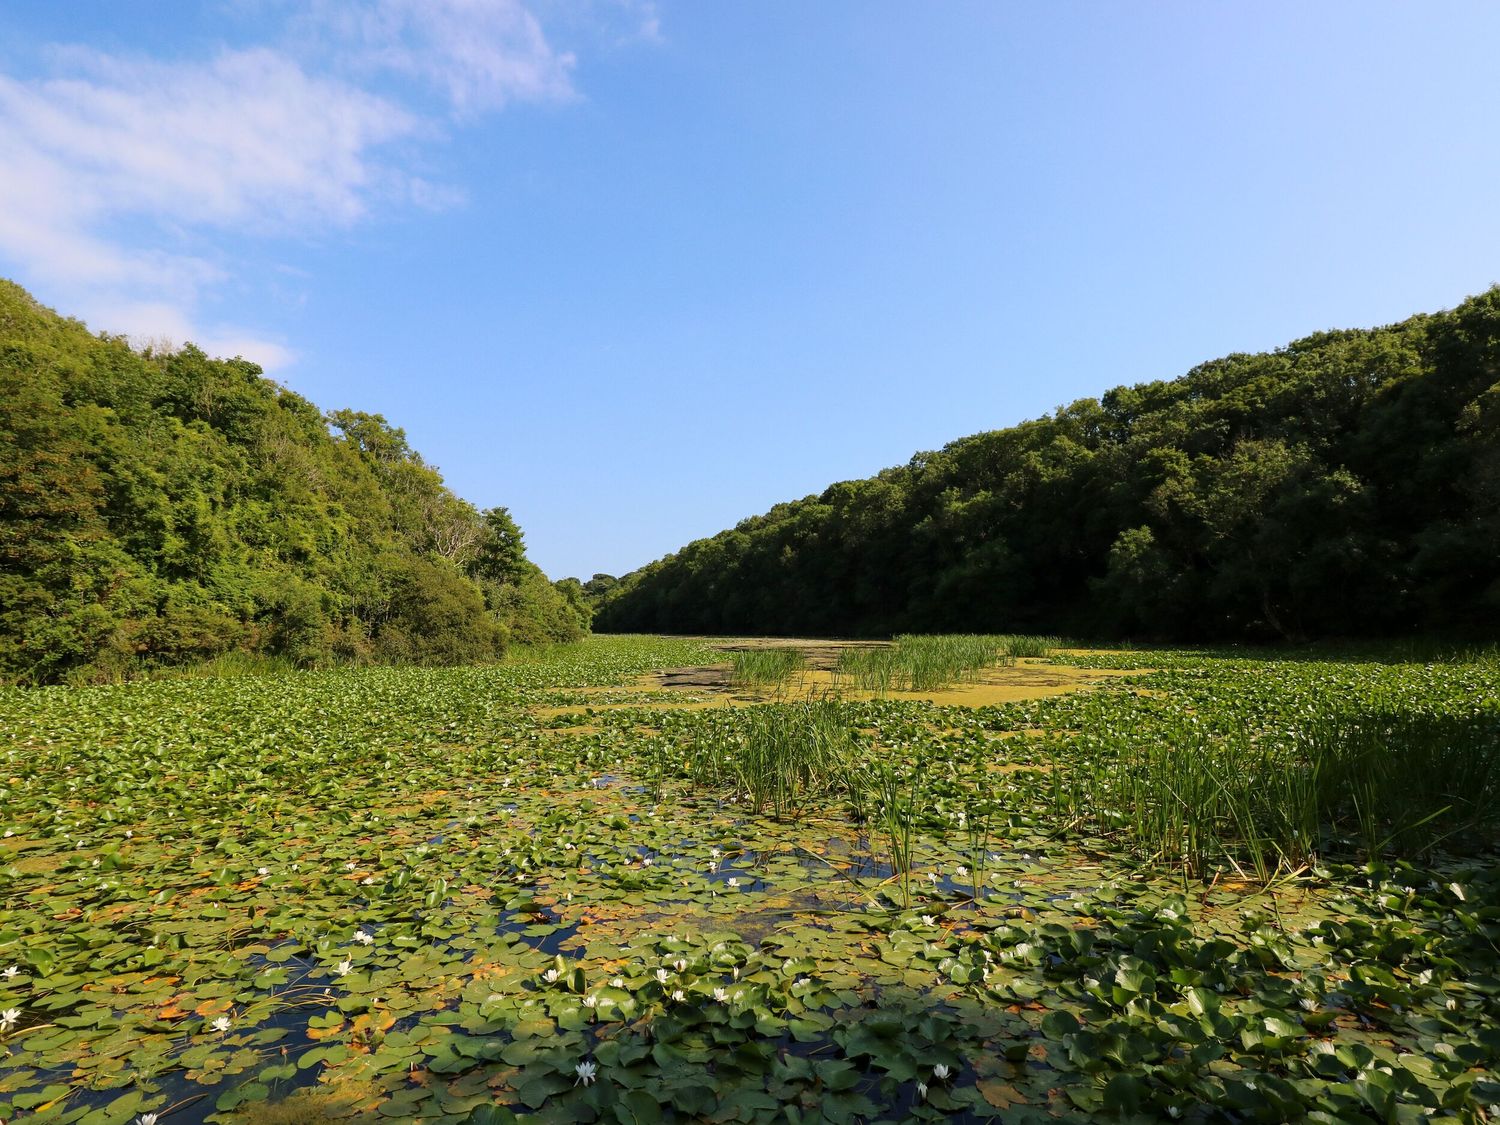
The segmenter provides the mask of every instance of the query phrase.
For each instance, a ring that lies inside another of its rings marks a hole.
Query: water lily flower
[[[598,1003],[598,996],[594,994],[590,994],[583,998],[582,1003],[584,1007],[592,1009],[596,1007]]]
[[[0,1032],[10,1031],[20,1019],[21,1011],[19,1008],[10,1008],[0,1012]]]
[[[625,982],[623,977],[617,976],[610,981],[610,986],[618,989],[624,987]]]
[[[546,970],[543,974],[543,979],[549,984],[554,983],[559,979],[559,971],[554,967]]]
[[[926,1083],[919,1080],[915,1083],[919,1100],[925,1101],[928,1093],[928,1087]]]
[[[338,963],[335,968],[336,975],[341,977],[348,974],[352,969],[353,965],[352,960],[347,959]]]
[[[1170,1117],[1177,1120],[1181,1115],[1181,1111],[1179,1107],[1175,1105],[1169,1105],[1167,1108],[1167,1112]]]
[[[930,883],[936,885],[939,881],[939,876],[934,872],[929,872],[926,877]]]
[[[683,1002],[687,999],[684,991],[680,989],[672,991],[671,998],[675,1002]]]
[[[352,940],[361,945],[373,945],[375,940],[373,936],[364,930],[357,930],[352,936]]]
[[[270,868],[263,866],[257,869],[257,874],[263,877],[270,874]]]
[[[221,1033],[228,1033],[232,1028],[233,1024],[231,1018],[227,1016],[220,1016],[213,1020],[209,1026],[211,1030]]]
[[[924,925],[931,926],[936,924],[936,920],[935,916],[925,914],[921,916],[921,920]]]
[[[669,976],[668,970],[664,968],[658,968],[655,972],[655,978],[657,982],[663,984],[668,980]]]
[[[136,1125],[156,1125],[158,1118],[158,1113],[150,1112],[152,1113],[144,1113],[138,1116],[136,1120]]]
[[[723,1003],[727,1002],[729,998],[727,990],[722,987],[718,987],[713,990],[713,998],[716,1002]]]
[[[353,871],[357,869],[357,863],[352,860],[347,862],[344,865],[346,871]]]
[[[956,878],[966,878],[969,874],[969,869],[963,865],[957,865],[955,872]]]
[[[597,1073],[597,1064],[589,1060],[584,1060],[575,1065],[575,1086],[580,1084],[586,1087],[595,1081]]]
[[[644,867],[648,867],[652,865],[653,861],[650,857],[644,857],[641,862]]]
[[[1299,1004],[1305,1011],[1312,1012],[1317,1009],[1317,1002],[1310,998],[1305,997],[1299,1000]]]
[[[737,888],[739,884],[739,879],[731,877],[727,881],[727,886],[732,889]]]
[[[678,959],[674,962],[673,966],[678,973],[685,971],[688,967],[688,962],[684,959]]]
[[[946,1064],[940,1063],[934,1065],[933,1070],[933,1075],[934,1079],[941,1082],[946,1080],[952,1072]]]
[[[3,971],[3,976],[7,979],[14,979],[19,973],[19,967],[15,965],[11,965]]]
[[[718,860],[722,855],[721,851],[717,846],[710,849],[710,857],[714,860]]]
[[[124,836],[127,840],[133,838],[133,831],[128,829],[124,831]]]

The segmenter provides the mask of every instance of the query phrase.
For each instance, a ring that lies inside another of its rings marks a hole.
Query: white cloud
[[[364,67],[389,70],[416,79],[443,92],[456,112],[463,115],[501,108],[509,102],[567,99],[574,95],[571,74],[575,61],[571,54],[557,51],[549,44],[536,17],[517,0],[378,0],[358,6],[335,0],[317,0],[311,16],[342,44],[346,59]]]
[[[301,61],[293,46],[222,50],[211,58],[176,62],[123,57],[77,47],[55,50],[51,75],[39,78],[0,76],[0,262],[23,283],[44,286],[50,298],[102,331],[195,342],[219,354],[243,354],[271,368],[292,361],[291,351],[244,329],[198,324],[197,311],[205,297],[237,271],[214,241],[223,232],[281,238],[347,227],[384,206],[452,207],[462,203],[463,191],[406,173],[392,142],[437,141],[443,130],[395,96],[366,88],[376,71],[395,72],[440,91],[454,115],[466,117],[518,101],[570,98],[572,56],[552,50],[535,18],[515,0],[371,0],[363,5],[307,0],[291,27],[320,28],[319,65]]]

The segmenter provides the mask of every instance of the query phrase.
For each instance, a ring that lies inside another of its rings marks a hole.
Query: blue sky
[[[1172,377],[1226,352],[1271,348],[1320,328],[1377,324],[1452,305],[1500,280],[1499,6],[1493,4],[1265,3],[648,3],[643,0],[239,0],[200,4],[10,1],[0,16],[0,271],[94,328],[244,354],[323,407],[381,411],[476,505],[509,505],[525,531],[530,555],[553,576],[624,572],[744,517],[978,431],[1002,427],[1122,383]]]

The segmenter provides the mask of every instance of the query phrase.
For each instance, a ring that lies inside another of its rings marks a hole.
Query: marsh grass
[[[713,786],[730,785],[742,792],[756,813],[768,810],[778,820],[794,814],[807,803],[847,789],[856,739],[846,706],[834,699],[819,699],[796,703],[772,704],[747,708],[737,715],[735,724],[711,743],[701,747],[689,774],[698,783]]]
[[[1228,869],[1262,881],[1315,864],[1322,853],[1357,851],[1371,859],[1382,855],[1427,856],[1438,848],[1465,850],[1484,845],[1500,826],[1500,719],[1492,712],[1469,715],[1329,711],[1280,732],[1213,731],[1186,716],[1174,729],[1155,729],[1151,738],[1123,743],[1116,755],[1096,754],[1053,780],[1054,808],[1075,821],[1094,821],[1123,832],[1139,854],[1196,877]]]
[[[779,687],[788,683],[792,677],[802,672],[806,666],[804,654],[796,648],[760,648],[732,653],[731,681],[737,685],[763,687]]]
[[[1059,647],[1059,638],[1004,635],[924,635],[906,634],[896,637],[892,646],[851,648],[840,652],[835,678],[859,690],[883,694],[893,691],[932,691],[976,681],[982,673],[996,667],[1013,665],[1018,657],[1046,657]]]

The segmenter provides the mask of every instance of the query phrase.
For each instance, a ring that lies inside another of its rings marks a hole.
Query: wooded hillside
[[[1395,635],[1424,631],[1493,636],[1500,625],[1500,290],[1492,290],[1449,312],[1414,317],[1392,327],[1319,333],[1271,353],[1233,355],[1201,365],[1178,380],[1118,388],[1009,429],[976,434],[865,480],[844,482],[751,519],[630,574],[601,598],[600,630],[815,635],[937,630],[1058,632],[1196,640]]]
[[[436,471],[381,416],[343,410],[326,415],[243,360],[214,360],[192,346],[170,354],[142,354],[43,308],[13,283],[0,281],[0,677],[25,683],[116,675],[146,666],[189,662],[237,651],[285,656],[301,664],[348,660],[442,663],[496,658],[508,644],[576,638],[586,625],[586,611],[564,599],[525,556],[521,533],[504,508],[481,512],[449,491]]]

